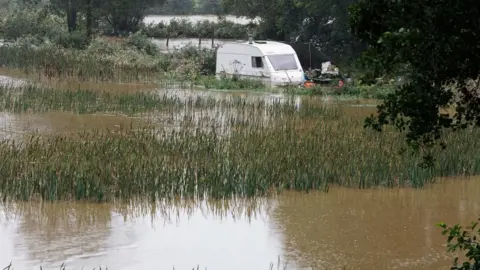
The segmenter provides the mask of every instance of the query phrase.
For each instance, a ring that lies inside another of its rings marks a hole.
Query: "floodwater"
[[[200,22],[206,20],[214,22],[218,22],[218,16],[214,15],[151,15],[144,18],[144,23],[147,24],[153,23],[154,24],[162,23],[167,24],[173,19],[180,20],[187,20],[193,23]],[[253,20],[243,17],[238,17],[231,15],[226,15],[225,19],[232,22],[245,25],[251,22],[258,22],[259,20],[258,18]]]
[[[466,179],[444,179],[426,189],[375,189],[365,190],[333,188],[327,193],[313,192],[308,194],[287,192],[275,198],[263,199],[256,202],[239,201],[223,207],[214,202],[190,203],[137,204],[125,205],[74,203],[20,203],[3,206],[0,211],[0,265],[8,265],[11,261],[17,269],[37,269],[41,265],[46,269],[57,269],[64,262],[71,267],[91,269],[102,266],[118,270],[144,269],[187,269],[200,265],[200,269],[269,269],[270,263],[276,264],[278,259],[289,269],[307,269],[313,265],[318,269],[415,269],[448,269],[453,255],[445,253],[445,238],[436,224],[440,222],[468,224],[477,218],[480,211],[480,178]]]
[[[436,183],[423,189],[375,189],[363,190],[332,187],[328,193],[316,192],[304,193],[286,192],[276,197],[259,199],[255,202],[244,201],[208,202],[164,202],[155,204],[138,202],[130,204],[56,203],[0,203],[0,268],[11,263],[18,269],[57,269],[64,262],[70,267],[90,269],[106,266],[116,270],[145,269],[190,269],[198,265],[203,269],[268,269],[280,259],[281,269],[286,263],[286,269],[307,269],[312,266],[318,269],[448,269],[453,256],[446,253],[445,238],[436,226],[439,222],[468,224],[480,215],[480,177],[468,179],[441,179]],[[200,112],[190,109],[180,111],[127,117],[122,115],[90,114],[82,115],[65,112],[53,112],[37,114],[25,113],[20,114],[0,113],[0,139],[10,138],[19,139],[34,131],[43,134],[74,134],[83,130],[113,130],[133,127],[184,128],[184,122],[218,124],[227,130],[230,119],[237,116],[233,109],[226,113],[220,108]],[[343,100],[326,97],[287,96],[282,94],[147,88],[145,90],[184,101],[200,98],[212,98],[216,100],[243,98],[247,102],[264,101],[268,104],[293,100],[298,108],[310,103],[341,106],[342,110],[353,117],[364,117],[374,112],[375,100]],[[111,84],[103,87],[130,91],[129,85],[118,86]],[[89,85],[78,84],[79,89]],[[142,91],[139,85],[133,91]]]
[[[219,135],[226,135],[230,133],[233,123],[240,121],[251,121],[253,116],[264,126],[274,123],[269,114],[256,111],[247,112],[234,108],[224,108],[220,106],[203,109],[186,108],[176,111],[159,111],[130,116],[119,114],[81,114],[60,111],[41,113],[18,113],[0,112],[0,139],[14,139],[21,140],[26,138],[33,133],[41,135],[75,134],[85,130],[119,130],[145,128],[152,128],[167,132],[184,130],[190,128],[193,132],[197,127],[207,131],[214,125]],[[212,99],[217,101],[241,99],[247,103],[252,103],[263,101],[267,105],[280,104],[292,101],[299,110],[303,104],[314,103],[319,106],[336,106],[341,105],[342,110],[353,118],[365,117],[375,112],[375,108],[371,106],[376,101],[362,100],[339,100],[326,97],[291,96],[282,94],[215,91],[208,91],[173,89],[150,89],[145,85],[147,91],[170,98],[175,98],[182,102],[186,102],[199,99]],[[108,85],[104,84],[106,91],[117,92],[136,92],[138,85],[132,86],[124,85],[120,87],[112,83]],[[78,88],[90,89],[87,85],[79,84]]]
[[[132,117],[127,117],[119,115],[95,114],[77,114],[65,112],[52,112],[35,114],[33,113],[27,113],[17,114],[0,112],[0,139],[11,139],[20,140],[34,133],[43,135],[74,134],[90,130],[100,131],[125,129],[147,127],[149,123],[140,119]]]

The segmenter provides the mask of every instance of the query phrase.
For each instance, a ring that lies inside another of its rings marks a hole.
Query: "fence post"
[[[214,46],[215,32],[215,26],[213,26],[212,29],[212,35],[211,44],[212,48],[216,47]]]
[[[168,34],[166,41],[166,46],[168,52],[169,46],[169,36]]]
[[[198,45],[199,43],[199,48],[201,48],[201,37],[199,35],[199,40]]]

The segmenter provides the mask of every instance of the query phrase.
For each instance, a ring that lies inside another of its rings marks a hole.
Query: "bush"
[[[34,36],[40,39],[47,38],[52,38],[57,35],[67,33],[66,24],[65,19],[55,15],[49,14],[42,10],[18,10],[11,13],[8,13],[0,19],[0,31],[4,39],[15,40],[24,36]]]
[[[458,261],[458,257],[455,258],[453,265],[450,269],[455,270],[476,270],[480,269],[480,243],[478,239],[480,236],[480,228],[478,228],[478,222],[473,222],[472,225],[466,228],[468,230],[464,230],[460,225],[455,225],[452,227],[447,226],[444,222],[437,225],[443,229],[442,234],[444,235],[448,235],[447,244],[448,251],[451,252],[461,251],[465,252],[466,261],[460,264]]]
[[[199,48],[193,44],[189,44],[173,51],[172,53],[163,56],[167,59],[162,63],[162,67],[165,71],[170,70],[177,70],[179,66],[186,65],[194,65],[199,75],[211,75],[215,74],[216,64],[216,49],[203,48]]]
[[[75,31],[71,33],[61,33],[56,36],[54,42],[59,45],[65,48],[72,49],[83,49],[87,48],[90,42],[89,38],[84,33],[77,31]]]
[[[139,50],[146,53],[146,54],[154,56],[154,55],[158,55],[159,51],[158,46],[153,43],[149,40],[147,36],[140,31],[130,36],[127,41],[127,44],[134,47]]]

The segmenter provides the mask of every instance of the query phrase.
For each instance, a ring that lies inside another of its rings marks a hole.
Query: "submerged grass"
[[[110,112],[116,112],[131,115],[144,112],[161,111],[172,113],[179,109],[205,109],[224,108],[241,109],[247,111],[265,109],[270,106],[268,102],[264,100],[260,100],[255,102],[247,102],[245,98],[238,97],[234,97],[230,99],[216,99],[213,97],[196,97],[192,96],[183,98],[173,95],[162,94],[150,91],[135,91],[132,93],[121,91],[117,92],[112,89],[108,91],[89,90],[80,88],[76,90],[60,90],[53,87],[44,87],[32,84],[27,84],[20,87],[0,84],[0,111],[6,111],[16,113],[31,112],[65,111],[83,114],[89,113]],[[285,107],[279,111],[287,111],[290,109],[294,109],[290,103],[272,102],[275,107],[271,112],[277,113],[276,107]]]
[[[17,112],[28,111],[69,110],[79,112],[96,112],[104,110],[116,110],[134,112],[153,110],[167,110],[163,124],[154,129],[124,130],[113,132],[84,132],[75,137],[60,135],[44,137],[35,134],[25,142],[6,140],[0,143],[0,193],[4,200],[10,199],[79,200],[111,201],[118,199],[144,198],[153,200],[179,198],[228,198],[232,196],[249,197],[268,194],[286,189],[306,191],[314,189],[327,189],[331,185],[365,188],[379,186],[422,186],[440,176],[466,175],[479,174],[480,167],[480,132],[476,129],[446,134],[447,151],[437,153],[438,160],[433,169],[425,171],[417,166],[421,160],[419,155],[399,155],[404,145],[402,135],[391,131],[379,133],[363,129],[363,119],[342,113],[340,109],[309,102],[297,108],[293,102],[269,104],[265,101],[249,102],[243,98],[219,100],[198,97],[185,100],[145,93],[109,95],[82,91],[70,92],[26,87],[18,91],[3,91],[0,95],[0,109]],[[181,112],[187,113],[179,130],[167,131],[168,123]],[[217,123],[203,117],[215,108]],[[224,130],[224,124],[230,125],[226,137]],[[196,121],[192,120],[194,115],[201,115]]]

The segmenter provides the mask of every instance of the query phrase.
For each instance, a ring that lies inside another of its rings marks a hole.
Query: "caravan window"
[[[287,55],[269,55],[268,58],[273,67],[276,71],[287,70],[294,70],[298,69],[298,67],[294,54],[291,54]]]
[[[264,67],[262,59],[262,57],[252,57],[252,67],[255,68],[262,68]]]

